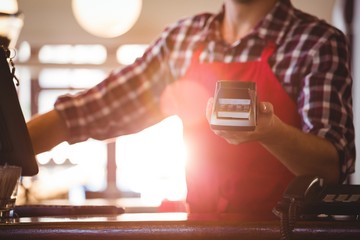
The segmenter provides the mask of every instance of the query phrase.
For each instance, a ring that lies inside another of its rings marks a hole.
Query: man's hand
[[[273,132],[275,131],[276,125],[280,120],[275,116],[273,109],[273,105],[268,102],[257,102],[257,123],[256,127],[254,131],[245,131],[223,130],[213,130],[213,132],[219,136],[223,137],[225,140],[231,144],[238,144],[246,142],[257,141],[261,141],[271,137]],[[213,105],[213,98],[209,98],[206,110],[206,115],[209,122],[210,120],[211,112]]]

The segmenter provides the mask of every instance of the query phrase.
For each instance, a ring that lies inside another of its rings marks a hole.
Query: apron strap
[[[264,62],[268,62],[268,60],[272,55],[274,52],[276,48],[276,44],[274,42],[270,41],[269,41],[263,50],[262,54],[261,55],[261,61]]]

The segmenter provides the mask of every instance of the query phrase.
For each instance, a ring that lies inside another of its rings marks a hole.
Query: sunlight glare
[[[185,171],[185,166],[186,152],[183,140],[182,123],[179,117],[173,116],[139,133],[127,136],[117,138],[117,146],[118,182],[121,188],[140,193],[142,198],[152,201],[161,201],[165,199],[172,200],[183,200],[186,194]]]

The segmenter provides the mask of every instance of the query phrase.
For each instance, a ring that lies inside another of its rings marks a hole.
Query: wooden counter
[[[229,240],[233,239],[252,240],[280,239],[280,233],[279,229],[280,225],[278,221],[266,222],[243,222],[235,219],[237,217],[224,215],[220,216],[199,216],[195,218],[191,218],[185,213],[154,213],[139,214],[134,213],[130,214],[122,214],[114,216],[80,217],[72,216],[73,217],[21,218],[15,223],[0,224],[0,239],[5,239],[9,240],[16,239],[55,239],[78,240],[83,239],[87,240],[98,239],[104,240],[109,239],[167,239],[171,240],[184,239],[214,239]],[[317,221],[315,222],[298,222],[294,231],[293,239],[344,239],[349,240],[356,239],[360,239],[360,221],[345,221],[335,222]]]

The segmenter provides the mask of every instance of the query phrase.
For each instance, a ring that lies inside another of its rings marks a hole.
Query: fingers
[[[257,126],[255,131],[245,131],[223,130],[212,130],[215,134],[221,137],[225,140],[230,144],[234,144],[235,145],[240,144],[245,142],[256,141],[262,138],[264,134],[267,130],[270,125],[271,127],[273,116],[273,110],[274,112],[273,105],[269,102],[258,102],[257,105],[258,110]],[[210,98],[207,103],[206,110],[206,116],[208,121],[210,122],[212,111],[214,98]]]
[[[213,100],[214,100],[213,98],[209,98],[208,103],[207,101],[206,112],[206,117],[209,122],[210,120],[213,106]]]
[[[266,114],[274,113],[273,112],[273,105],[271,103],[267,102],[261,102],[260,105],[260,112]]]

